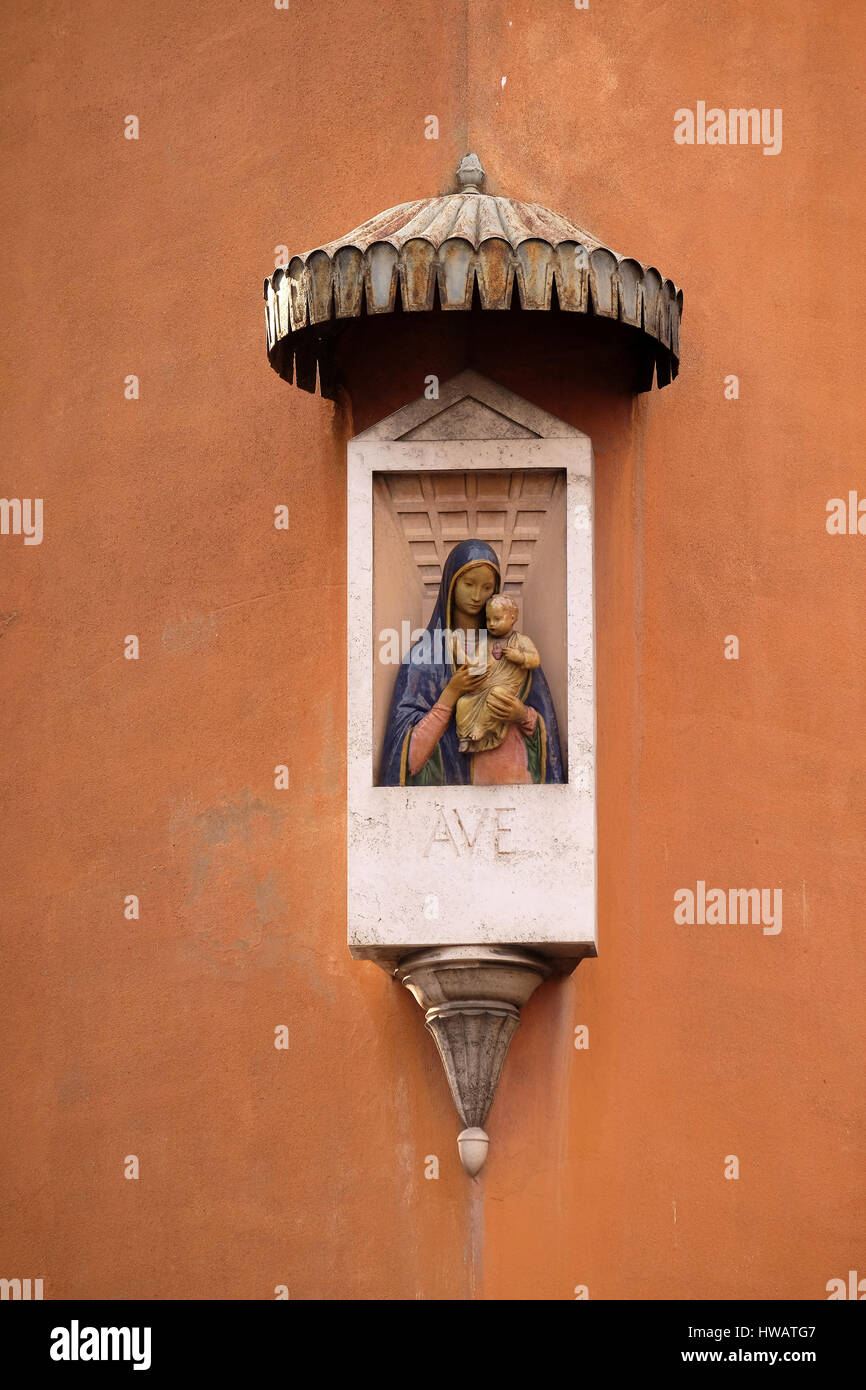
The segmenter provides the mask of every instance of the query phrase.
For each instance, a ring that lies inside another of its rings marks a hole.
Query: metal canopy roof
[[[476,291],[484,311],[509,310],[515,299],[523,310],[591,314],[638,328],[650,341],[659,387],[678,375],[682,292],[656,269],[615,252],[563,216],[541,206],[481,193],[484,172],[475,154],[465,156],[457,172],[460,190],[451,194],[405,203],[378,214],[345,236],[294,258],[264,281],[269,361],[284,379],[314,393],[318,376],[321,393],[331,398],[336,394],[333,329],[340,320],[395,312],[469,311]]]

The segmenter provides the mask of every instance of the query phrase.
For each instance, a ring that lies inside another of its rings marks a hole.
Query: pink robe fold
[[[524,739],[531,737],[535,730],[538,717],[537,711],[527,706],[523,719],[517,724],[509,724],[502,742],[497,748],[473,755],[473,785],[511,785],[531,782]],[[438,702],[412,729],[409,751],[408,768],[411,775],[415,776],[431,756],[447,726],[452,714],[452,709]]]

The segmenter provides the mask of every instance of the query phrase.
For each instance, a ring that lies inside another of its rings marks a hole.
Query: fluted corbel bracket
[[[489,1140],[483,1127],[491,1109],[508,1048],[520,1021],[520,1008],[554,968],[543,957],[517,947],[481,946],[453,946],[422,949],[405,956],[398,964],[395,977],[408,988],[425,1012],[425,1022],[436,1044],[463,1129],[457,1141],[463,1167],[473,1178],[480,1170],[486,1157]]]

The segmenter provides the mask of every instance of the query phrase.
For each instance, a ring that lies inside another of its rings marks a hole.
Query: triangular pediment
[[[469,369],[442,384],[435,399],[421,397],[382,420],[357,437],[361,440],[401,441],[424,440],[461,440],[584,437],[578,430],[474,370]]]
[[[407,431],[400,437],[405,440],[491,439],[510,438],[538,438],[537,433],[471,396],[467,396],[453,404]]]

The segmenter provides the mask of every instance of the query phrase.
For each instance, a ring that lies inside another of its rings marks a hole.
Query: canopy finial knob
[[[457,178],[460,185],[460,191],[464,193],[479,193],[486,174],[478,157],[473,151],[464,156],[456,172]]]

